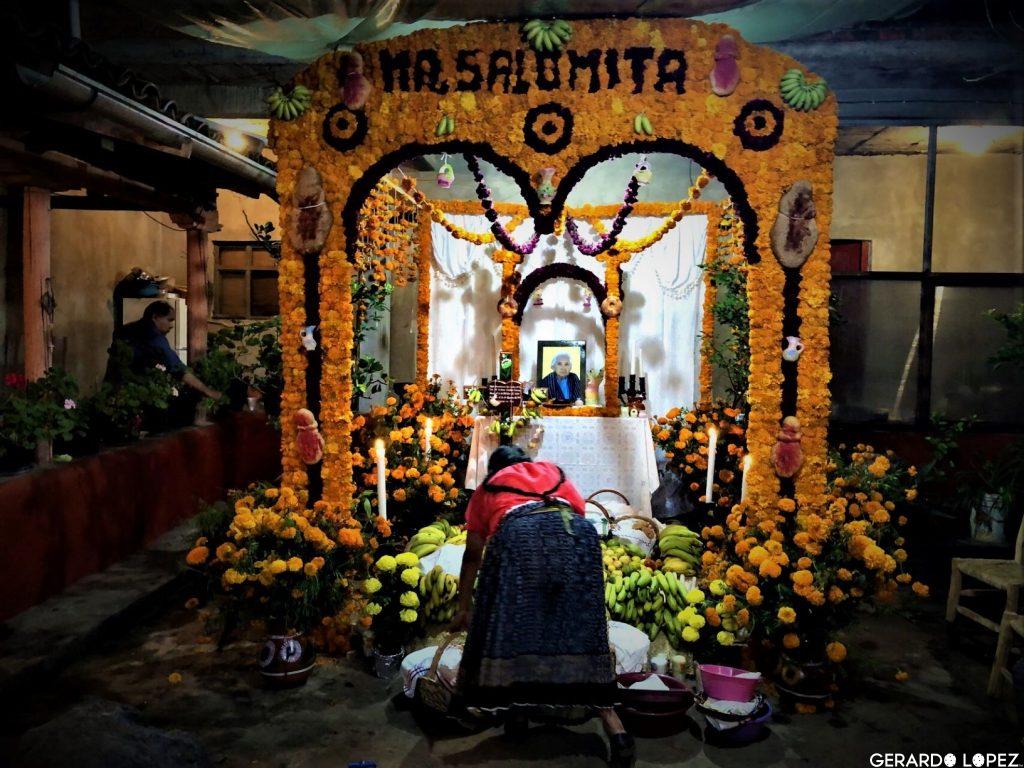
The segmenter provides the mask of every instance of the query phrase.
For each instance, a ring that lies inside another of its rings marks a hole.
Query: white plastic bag
[[[633,626],[617,621],[609,621],[609,643],[615,658],[615,668],[616,674],[621,674],[642,671],[647,661],[651,643],[650,639],[647,634]]]

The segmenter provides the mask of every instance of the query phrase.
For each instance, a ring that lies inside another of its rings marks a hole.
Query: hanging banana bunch
[[[539,52],[559,50],[572,38],[572,30],[570,24],[563,20],[555,20],[549,21],[537,19],[532,19],[522,25],[521,30],[529,44]]]
[[[807,111],[816,110],[827,98],[828,90],[826,82],[820,79],[813,83],[808,82],[805,73],[799,69],[794,68],[786,71],[780,80],[780,91],[784,102],[792,108],[801,111]]]
[[[292,120],[304,114],[311,104],[312,92],[301,84],[296,86],[286,95],[281,87],[275,88],[268,97],[267,102],[274,117],[283,120]]]

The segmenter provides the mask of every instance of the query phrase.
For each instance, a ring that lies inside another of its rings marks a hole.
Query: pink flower
[[[63,406],[65,410],[71,410],[76,408],[77,406],[76,402],[72,398],[68,398],[64,400]]]

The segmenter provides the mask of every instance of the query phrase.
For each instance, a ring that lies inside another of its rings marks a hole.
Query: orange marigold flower
[[[799,636],[794,633],[787,633],[783,638],[783,646],[787,649],[794,649],[800,646],[801,642]]]
[[[808,570],[802,569],[791,573],[791,579],[796,586],[810,586],[813,582],[814,578],[812,573]]]
[[[796,510],[796,504],[794,500],[789,498],[781,498],[778,503],[778,508],[783,512],[790,513]]]
[[[205,563],[209,556],[209,549],[205,546],[197,546],[189,551],[186,557],[186,561],[189,565],[198,566]]]
[[[847,650],[844,644],[836,641],[826,644],[826,654],[831,661],[835,663],[841,663],[847,656]]]
[[[784,624],[791,624],[795,622],[796,618],[796,612],[792,607],[786,606],[779,607],[777,614],[777,618]]]
[[[912,586],[913,592],[920,597],[925,598],[929,596],[929,587],[921,582],[914,582]]]

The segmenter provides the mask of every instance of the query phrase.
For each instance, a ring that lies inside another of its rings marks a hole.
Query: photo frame
[[[586,340],[539,340],[537,344],[537,370],[536,381],[537,385],[547,387],[549,398],[556,403],[571,404],[584,399],[586,368]],[[549,379],[554,372],[554,362],[560,355],[567,355],[569,359],[569,374],[572,390],[567,398]]]

